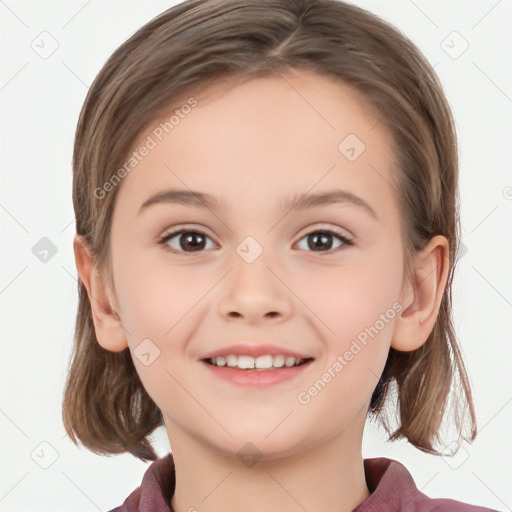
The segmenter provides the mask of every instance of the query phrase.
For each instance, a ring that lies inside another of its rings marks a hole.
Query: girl
[[[185,512],[190,511],[475,511],[491,510],[451,500],[431,499],[417,489],[406,467],[389,458],[362,459],[362,436],[367,415],[381,420],[392,439],[405,438],[420,450],[439,455],[447,444],[441,437],[443,418],[453,419],[460,439],[474,440],[477,426],[470,387],[452,325],[450,291],[459,243],[456,136],[450,109],[435,72],[414,45],[393,27],[363,9],[335,0],[188,0],[164,12],[139,30],[112,55],[91,86],[78,122],[74,151],[73,199],[76,216],[75,258],[80,279],[76,342],[63,401],[63,420],[69,436],[97,454],[131,453],[143,461],[153,460],[141,484],[115,511]],[[159,426],[164,424],[173,452],[158,460],[148,436]]]

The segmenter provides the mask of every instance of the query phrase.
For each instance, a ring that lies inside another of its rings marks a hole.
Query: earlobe
[[[415,256],[414,267],[415,283],[405,282],[401,303],[405,307],[396,321],[391,346],[400,351],[414,351],[426,342],[435,325],[446,286],[449,268],[449,259],[448,240],[444,237],[439,235],[432,238],[426,248]]]
[[[110,299],[108,286],[104,279],[98,272],[92,256],[90,248],[86,240],[81,235],[75,235],[73,246],[77,270],[81,281],[86,289],[89,298],[94,324],[97,341],[104,349],[115,352],[121,351],[128,347],[125,332],[120,319],[117,313],[113,307]]]

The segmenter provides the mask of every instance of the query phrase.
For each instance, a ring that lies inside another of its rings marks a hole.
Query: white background
[[[0,218],[2,233],[0,292],[2,342],[0,412],[1,450],[0,511],[104,511],[119,505],[138,486],[148,465],[129,455],[102,457],[78,448],[66,437],[61,420],[62,393],[72,344],[77,301],[77,274],[73,254],[74,216],[71,197],[72,173],[71,162],[75,126],[88,88],[110,54],[137,29],[177,1],[30,1],[0,0],[2,63],[0,70],[1,161]],[[512,386],[510,382],[512,351],[512,277],[509,264],[512,260],[512,54],[512,0],[452,1],[403,0],[397,1],[360,0],[353,2],[389,20],[413,40],[431,62],[440,77],[455,115],[460,147],[461,217],[466,254],[461,258],[455,278],[454,293],[456,326],[473,389],[480,433],[472,445],[465,444],[454,460],[424,454],[405,442],[387,443],[384,434],[369,424],[363,446],[365,457],[383,456],[398,459],[410,470],[420,491],[432,497],[445,497],[502,510],[512,510]],[[58,49],[45,60],[31,48],[45,30],[58,42]],[[58,252],[44,264],[31,250],[42,237],[50,238]],[[156,447],[160,457],[170,451],[164,428],[157,430]],[[451,32],[457,31],[470,45],[458,58],[452,58],[464,42]],[[38,463],[50,462],[53,453],[58,458],[45,470]]]

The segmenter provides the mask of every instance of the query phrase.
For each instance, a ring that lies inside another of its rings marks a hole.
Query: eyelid
[[[346,230],[342,228],[332,226],[321,222],[320,225],[314,225],[304,229],[301,235],[301,238],[308,234],[318,231],[330,231],[353,241],[354,237]],[[160,241],[171,235],[176,235],[184,231],[198,232],[208,236],[213,240],[215,240],[213,236],[209,234],[207,229],[202,227],[196,227],[196,225],[189,225],[185,224],[178,227],[171,227],[165,230],[162,235],[159,236],[158,240]]]
[[[209,233],[207,229],[202,227],[198,227],[194,225],[189,225],[185,224],[168,228],[158,237],[157,242],[160,244],[164,244],[166,239],[170,239],[184,232],[193,232],[201,234],[206,236],[212,240],[218,245],[219,245],[215,240],[215,238],[211,235]]]
[[[345,229],[331,224],[325,223],[318,223],[308,227],[301,231],[301,237],[302,237],[313,232],[322,231],[326,231],[333,232],[347,239],[354,240],[354,237]]]
[[[189,231],[200,232],[205,234],[211,237],[208,233],[207,228],[193,224],[181,224],[172,227],[166,228],[161,236],[161,239],[171,234],[175,234],[182,231]]]
[[[219,245],[211,235],[209,235],[206,228],[186,224],[179,226],[173,227],[166,229],[162,235],[157,239],[158,245],[164,245],[166,249],[174,253],[194,255],[194,252],[181,251],[177,251],[167,246],[167,241],[185,232],[192,232],[204,235],[213,241],[217,245]],[[298,243],[305,237],[311,234],[321,232],[327,232],[332,234],[339,238],[343,243],[341,247],[346,246],[353,246],[355,242],[355,237],[337,226],[328,225],[324,223],[320,223],[320,225],[314,225],[304,229],[302,233],[299,237],[296,243]],[[323,251],[319,251],[318,254],[332,254],[337,252],[340,248]],[[206,251],[197,251],[198,254]],[[316,251],[305,251],[314,253]]]

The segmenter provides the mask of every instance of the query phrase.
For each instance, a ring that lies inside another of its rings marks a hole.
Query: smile
[[[228,355],[211,358],[203,359],[201,361],[213,376],[231,384],[244,387],[262,388],[266,388],[297,377],[309,368],[313,362],[313,358],[300,359],[289,356],[277,355],[273,356],[269,355],[263,355],[255,358],[250,356],[240,355]]]
[[[308,359],[301,359],[289,356],[279,355],[263,355],[258,357],[254,357],[246,355],[237,355],[231,354],[224,357],[221,356],[207,359],[205,360],[210,364],[219,367],[224,367],[224,366],[241,369],[254,370],[259,370],[263,371],[268,370],[272,370],[284,367],[289,368],[303,364]]]

